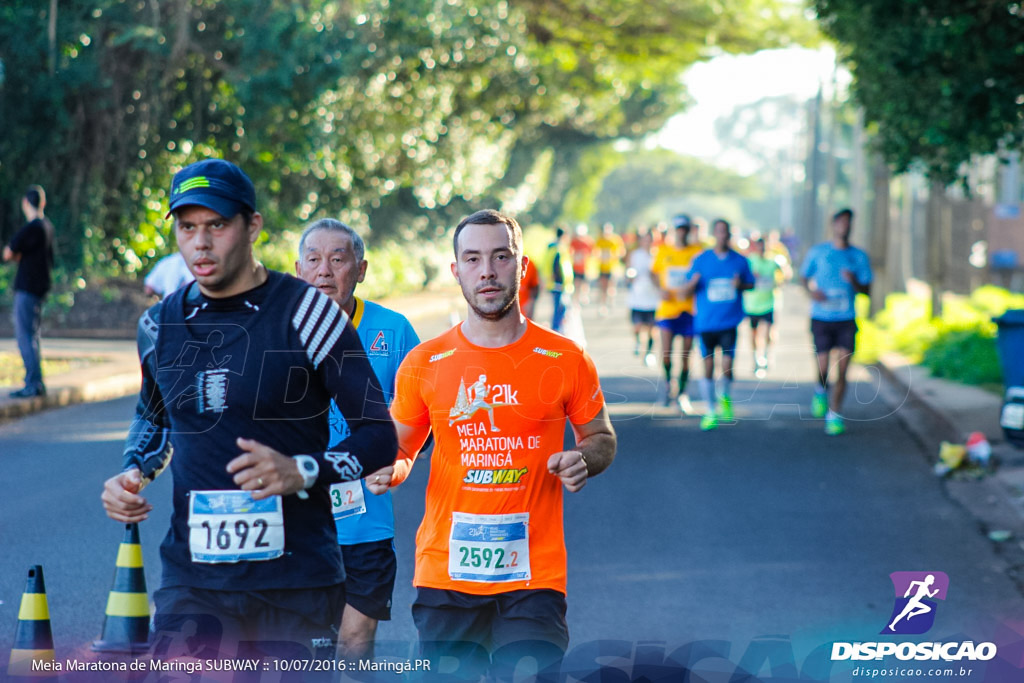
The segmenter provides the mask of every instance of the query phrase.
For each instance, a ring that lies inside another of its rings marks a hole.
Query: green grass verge
[[[862,363],[875,363],[883,353],[894,351],[927,368],[934,376],[988,388],[1001,388],[1003,380],[996,344],[998,327],[992,320],[1009,309],[1024,308],[1024,295],[993,286],[983,286],[967,297],[951,297],[945,300],[942,319],[931,319],[929,299],[900,293],[887,296],[885,308],[872,319],[866,317],[866,301],[858,303],[860,329],[855,360]]]

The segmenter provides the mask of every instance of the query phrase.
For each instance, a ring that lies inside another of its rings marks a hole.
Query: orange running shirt
[[[593,361],[573,341],[528,321],[527,332],[515,343],[496,349],[475,346],[464,337],[459,326],[413,349],[398,371],[392,414],[396,421],[412,426],[430,425],[435,439],[426,494],[426,509],[417,537],[414,585],[488,596],[521,589],[551,589],[566,592],[566,554],[563,529],[562,481],[547,471],[548,457],[562,450],[566,419],[583,425],[596,417],[605,403]]]

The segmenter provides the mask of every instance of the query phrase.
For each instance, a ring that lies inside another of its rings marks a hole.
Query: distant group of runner
[[[730,222],[720,218],[711,223],[710,245],[697,239],[697,227],[688,215],[682,214],[673,217],[671,235],[659,229],[643,229],[621,238],[610,224],[605,224],[597,241],[588,236],[586,226],[579,226],[571,240],[562,228],[537,267],[555,302],[552,328],[572,336],[572,330],[564,328],[567,295],[579,305],[589,302],[589,285],[596,261],[599,315],[606,316],[615,295],[615,272],[624,268],[628,290],[627,304],[634,337],[633,353],[653,368],[657,363],[654,329],[659,339],[663,379],[659,384],[656,402],[666,407],[675,403],[683,414],[695,414],[687,391],[693,342],[697,339],[704,371],[699,383],[701,397],[707,407],[699,426],[704,431],[733,420],[732,387],[739,325],[745,320],[749,323],[755,377],[764,378],[768,372],[778,286],[793,277],[791,252],[779,237],[752,236],[743,255],[733,248]],[[854,214],[846,208],[832,216],[832,239],[811,248],[804,258],[798,274],[811,299],[811,326],[818,380],[810,408],[814,418],[824,418],[826,434],[839,435],[846,431],[841,412],[846,386],[846,372],[856,344],[855,296],[869,292],[872,275],[867,255],[848,241]],[[714,371],[718,357],[721,372]],[[678,375],[672,363],[678,358]]]

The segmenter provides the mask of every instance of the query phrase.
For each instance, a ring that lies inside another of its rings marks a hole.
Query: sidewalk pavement
[[[140,391],[141,376],[135,340],[88,339],[52,337],[48,334],[60,332],[43,330],[42,345],[44,357],[89,360],[88,364],[46,379],[47,396],[27,399],[13,399],[7,394],[16,387],[0,389],[0,420],[17,418],[49,408],[84,402],[101,401],[136,394]],[[380,303],[401,313],[414,322],[432,317],[438,320],[448,320],[465,306],[458,288],[445,288],[384,299]],[[17,347],[13,338],[0,338],[0,351],[18,354]]]
[[[980,389],[930,377],[925,369],[910,364],[900,356],[888,355],[875,367],[884,380],[881,385],[887,401],[899,410],[895,412],[911,432],[915,434],[933,462],[937,460],[941,440],[964,444],[970,432],[982,431],[991,444],[997,465],[994,472],[977,478],[951,474],[945,483],[949,496],[978,520],[982,531],[991,537],[1014,569],[1016,581],[1024,586],[1024,453],[1005,442],[999,422],[1001,397]],[[47,396],[30,399],[10,399],[4,389],[0,395],[0,419],[20,417],[46,408],[80,402],[104,400],[138,393],[140,377],[135,341],[122,340],[64,339],[44,336],[43,349],[47,356],[69,358],[99,358],[103,361],[49,378]],[[436,329],[421,328],[426,338],[443,330],[446,322],[457,319],[464,306],[459,290],[454,288],[415,293],[380,301],[385,305],[404,314],[414,322],[431,320]],[[14,340],[0,338],[0,351],[16,352]]]
[[[1006,441],[999,420],[1003,398],[985,390],[930,376],[927,369],[911,364],[898,354],[885,354],[876,366],[885,381],[883,388],[887,402],[900,409],[896,413],[924,447],[932,462],[937,462],[941,441],[964,444],[972,432],[982,432],[991,445],[995,471],[985,474],[957,470],[946,476],[945,487],[949,496],[977,520],[981,531],[993,541],[1007,561],[1017,585],[1024,587],[1024,450],[1018,450]]]

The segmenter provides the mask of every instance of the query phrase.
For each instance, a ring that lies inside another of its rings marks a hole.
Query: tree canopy
[[[688,4],[667,0],[370,0],[290,2],[283,0],[63,0],[59,3],[7,0],[0,9],[0,183],[4,193],[0,232],[8,234],[17,219],[14,200],[30,181],[45,185],[51,197],[49,213],[61,227],[60,249],[69,265],[133,270],[168,249],[164,216],[169,178],[180,166],[210,155],[235,161],[253,177],[269,232],[294,227],[317,215],[332,215],[373,230],[376,238],[406,238],[447,227],[455,215],[486,204],[514,210],[527,220],[549,222],[562,216],[573,187],[586,179],[587,150],[619,138],[638,138],[656,129],[687,103],[679,77],[688,65],[722,51],[750,51],[806,38],[809,30],[794,4],[785,0],[721,0]]]
[[[883,155],[900,173],[915,163],[921,163],[933,179],[947,184],[958,178],[961,165],[973,156],[1020,149],[1024,138],[1024,10],[1019,3],[985,0],[817,0],[813,3],[824,31],[840,43],[854,75],[854,94],[864,110],[867,122],[877,125],[877,140]]]

